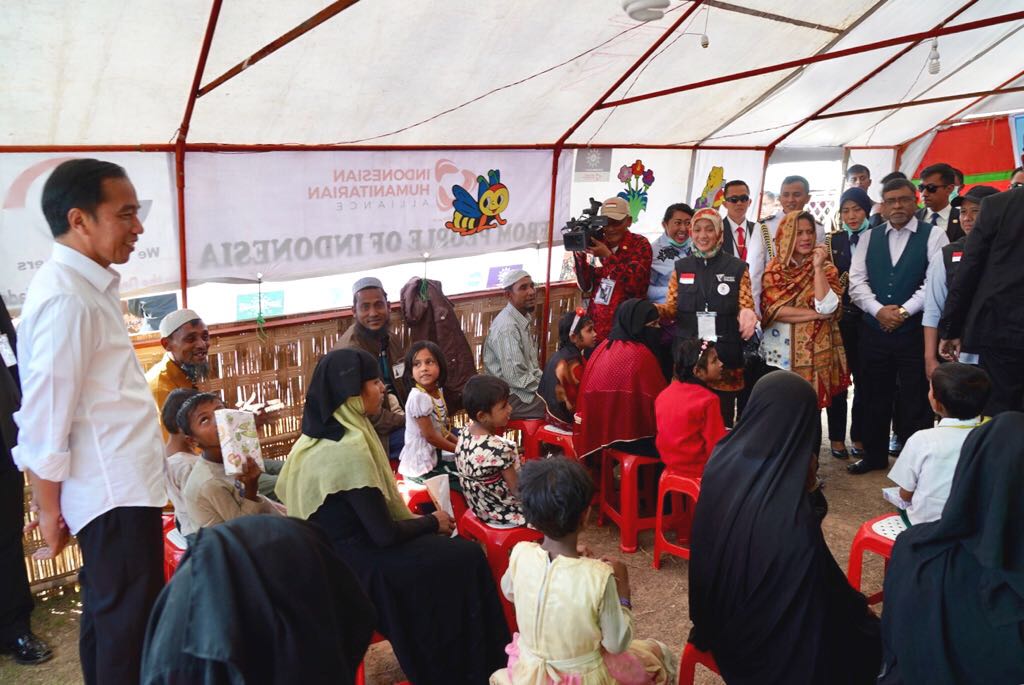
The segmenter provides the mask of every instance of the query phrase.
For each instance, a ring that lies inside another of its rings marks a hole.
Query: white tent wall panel
[[[846,168],[858,164],[866,166],[871,174],[872,184],[868,191],[869,196],[877,201],[881,199],[881,191],[882,187],[881,180],[887,174],[895,170],[895,149],[863,149],[853,148],[848,150],[848,155]],[[844,178],[843,188],[847,187]]]
[[[732,180],[742,180],[747,183],[750,191],[751,203],[747,218],[756,221],[762,187],[762,175],[764,168],[764,151],[696,150],[688,202],[692,205],[702,193],[709,180],[713,167],[721,167],[725,182]],[[725,208],[721,213],[725,216]]]
[[[139,215],[144,227],[129,263],[116,267],[121,276],[120,290],[124,297],[178,288],[180,281],[177,200],[175,191],[173,155],[163,153],[105,152],[101,153],[30,153],[0,154],[0,234],[6,238],[0,242],[0,294],[13,314],[19,311],[32,278],[44,261],[51,256],[53,245],[52,233],[41,211],[42,189],[51,171],[60,163],[73,158],[98,157],[124,167],[133,183],[141,206]]]
[[[0,109],[0,145],[53,145],[161,143],[171,139],[181,120],[209,11],[208,1],[182,0],[173,3],[143,2],[78,2],[70,1],[24,2],[12,0],[0,5],[0,79],[4,93]]]
[[[1008,112],[1024,110],[1024,92],[1016,92],[992,96],[984,99],[963,113],[963,117],[980,118],[986,115],[996,115]],[[1024,76],[1008,84],[1007,87],[1024,87]]]
[[[688,150],[663,150],[630,148],[613,150],[608,181],[599,182],[573,182],[571,189],[571,215],[578,217],[582,209],[586,208],[590,197],[603,201],[618,194],[625,186],[616,177],[622,165],[631,165],[637,160],[641,160],[646,168],[654,170],[655,182],[649,187],[647,209],[641,213],[633,229],[654,240],[662,231],[661,222],[665,209],[671,204],[682,202],[692,204],[692,199],[687,197],[687,193],[692,153]],[[577,150],[575,154],[582,154],[584,150]]]

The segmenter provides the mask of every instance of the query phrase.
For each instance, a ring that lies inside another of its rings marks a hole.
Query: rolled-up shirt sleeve
[[[832,314],[838,309],[839,303],[839,298],[834,291],[830,289],[827,293],[825,297],[820,300],[816,298],[814,300],[815,309],[819,314],[826,315]]]
[[[19,428],[19,443],[13,450],[14,461],[22,471],[30,470],[42,479],[59,482],[68,478],[71,466],[70,435],[75,413],[86,377],[88,360],[100,343],[100,328],[86,304],[77,297],[64,295],[51,298],[38,309],[18,342],[23,394],[21,409],[14,416]]]

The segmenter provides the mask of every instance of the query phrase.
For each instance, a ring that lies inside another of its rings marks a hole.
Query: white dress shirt
[[[888,478],[902,488],[913,493],[911,504],[906,509],[909,520],[914,525],[940,519],[946,501],[948,497],[962,447],[971,430],[981,424],[980,416],[969,420],[942,418],[937,427],[916,432],[909,439],[889,473]]]
[[[755,310],[760,320],[762,316],[761,307],[761,295],[763,287],[763,277],[769,258],[766,248],[760,222],[755,222],[753,231],[747,245],[747,263],[749,264],[752,294],[754,301]],[[785,217],[785,213],[780,212],[764,221],[768,229],[769,240],[774,241],[777,229],[781,221]],[[825,239],[824,226],[816,221],[816,244],[824,243]]]
[[[851,299],[861,310],[874,317],[883,306],[877,299],[869,282],[866,262],[869,245],[872,238],[878,235],[878,230],[873,229],[860,239],[852,257],[849,275],[849,290]],[[890,256],[893,264],[898,262],[912,234],[916,233],[920,224],[913,216],[910,221],[904,228],[897,230],[888,223],[884,224],[884,232],[887,237]],[[941,260],[941,248],[949,243],[946,233],[938,227],[930,232],[927,248],[927,257],[929,268],[936,259]],[[927,278],[912,296],[902,305],[912,317],[924,310]]]
[[[923,327],[938,328],[948,294],[947,283],[947,274],[944,260],[940,258],[934,260],[928,268],[925,287],[925,302],[922,321]],[[958,360],[960,363],[979,364],[979,355],[961,350]]]
[[[61,482],[61,512],[70,530],[74,535],[95,518],[115,508],[136,506],[162,507],[166,501],[163,480],[163,449],[155,405],[124,324],[118,292],[120,278],[116,271],[102,267],[79,252],[56,242],[52,256],[33,277],[23,309],[18,341],[19,365],[23,390],[22,409],[14,415],[19,428],[19,443],[12,452],[17,465],[48,481]]]
[[[950,216],[952,209],[951,205],[947,204],[943,209],[937,212],[938,218],[934,220],[933,215],[936,213],[926,207],[925,208],[924,217],[925,221],[933,224],[944,232],[948,229]]]

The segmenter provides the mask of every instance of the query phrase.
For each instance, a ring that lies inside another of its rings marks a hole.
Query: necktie
[[[933,226],[939,227],[939,222],[940,216],[938,212],[933,212],[932,216],[931,217],[931,222]]]
[[[745,228],[743,224],[740,224],[736,229],[736,244],[738,256],[741,260],[746,260],[747,254],[747,249],[745,243]]]

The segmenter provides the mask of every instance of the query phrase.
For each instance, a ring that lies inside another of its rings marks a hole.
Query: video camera
[[[604,230],[609,222],[608,217],[599,215],[602,203],[590,197],[590,207],[582,212],[580,218],[571,218],[561,230],[564,248],[568,251],[577,252],[583,252],[591,247],[591,239],[604,240]]]

